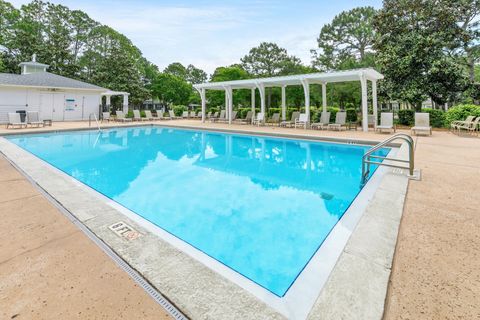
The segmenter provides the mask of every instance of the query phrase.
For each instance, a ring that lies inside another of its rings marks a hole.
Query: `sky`
[[[306,64],[310,64],[311,60],[310,50],[316,48],[316,40],[323,25],[330,22],[340,12],[359,6],[368,6],[381,7],[381,0],[256,0],[236,0],[232,1],[206,0],[173,1],[159,0],[116,1],[88,0],[72,0],[56,1],[49,1],[62,4],[72,9],[80,9],[99,22],[111,27],[127,36],[142,52],[147,59],[157,65],[161,71],[171,62],[179,62],[185,65],[192,64],[210,74],[218,67],[237,63],[252,48],[264,41],[273,42],[287,49],[289,54],[297,56]],[[8,1],[18,8],[29,1],[19,0]]]

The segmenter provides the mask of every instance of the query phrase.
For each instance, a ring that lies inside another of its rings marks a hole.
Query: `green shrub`
[[[450,127],[450,125],[453,121],[464,120],[469,116],[480,116],[480,106],[471,104],[466,104],[462,105],[458,105],[449,109],[448,110],[445,114],[445,127]]]
[[[355,108],[349,108],[347,109],[346,110],[346,118],[347,122],[351,122],[353,123],[358,121],[358,114]]]
[[[182,105],[177,105],[179,106],[173,106],[173,109],[175,116],[180,116],[184,113],[183,112],[187,110],[187,107]]]
[[[336,113],[340,111],[340,109],[336,107],[327,107],[327,111],[330,112],[330,121],[328,122],[335,122],[336,117]]]
[[[281,116],[281,108],[272,107],[268,109],[267,116],[269,118],[275,113],[279,113]]]
[[[251,108],[238,108],[237,111],[237,118],[239,118],[244,119],[246,116],[249,110],[250,112],[251,110]]]
[[[422,112],[425,112],[430,114],[430,124],[431,126],[436,128],[440,128],[444,127],[445,123],[445,112],[441,110],[431,109],[422,109]]]
[[[398,111],[398,123],[402,125],[408,126],[412,126],[414,123],[414,115],[415,111],[410,109],[403,109]]]

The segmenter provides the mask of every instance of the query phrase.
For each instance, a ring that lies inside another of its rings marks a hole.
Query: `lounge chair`
[[[170,119],[180,119],[183,117],[179,117],[175,116],[175,115],[173,110],[169,110],[169,113]]]
[[[181,118],[184,119],[188,119],[189,117],[189,112],[187,111],[183,111]]]
[[[211,111],[206,114],[206,119],[210,119],[212,115],[212,112]]]
[[[43,121],[40,120],[39,116],[39,112],[35,111],[28,111],[26,112],[27,124],[29,125],[38,127],[42,126],[43,128],[44,124]]]
[[[252,122],[252,113],[253,115],[252,111],[248,111],[244,119],[236,119],[235,122],[242,124],[251,124]]]
[[[376,119],[374,118],[377,118],[373,115],[368,115],[367,118],[368,118],[367,122],[368,120],[368,125],[369,127],[373,127],[374,128],[376,123]]]
[[[27,123],[21,121],[21,117],[19,113],[8,113],[8,122],[6,127],[7,129],[11,126],[14,127],[18,126],[20,128],[27,127]]]
[[[155,117],[153,117],[152,112],[150,110],[146,110],[144,111],[145,113],[145,118],[149,121],[158,120],[160,120]]]
[[[321,115],[320,122],[314,123],[311,126],[312,129],[319,129],[324,130],[322,129],[327,129],[330,119],[331,113],[329,112],[322,112]]]
[[[305,130],[306,129],[309,122],[308,115],[306,113],[302,113],[298,116],[300,117],[295,121],[294,127],[296,130],[297,126],[303,126]]]
[[[226,113],[225,110],[221,110],[220,113],[221,114],[217,117],[210,118],[212,122],[223,121],[227,118],[225,118]]]
[[[459,130],[458,129],[460,126],[471,125],[474,120],[475,120],[475,116],[468,116],[465,120],[461,121],[462,120],[453,121],[450,125],[451,129],[455,130]]]
[[[134,114],[133,119],[135,121],[148,121],[148,119],[144,117],[141,117],[140,111],[138,110],[133,110],[133,116]]]
[[[393,129],[393,132],[396,132],[396,129],[393,122],[393,113],[387,112],[389,113],[381,113],[380,124],[381,125],[377,125],[376,130],[380,132],[387,131],[391,132]]]
[[[476,117],[471,123],[467,123],[463,125],[459,125],[458,128],[459,131],[464,130],[465,130],[472,133],[478,130],[478,128],[480,121],[480,117]]]
[[[232,111],[232,122],[236,120],[237,112],[238,111]],[[229,122],[229,118],[227,117],[224,118],[226,119],[221,119],[218,121],[227,123]]]
[[[279,126],[284,127],[290,127],[295,125],[296,120],[298,120],[300,115],[300,112],[293,112],[291,116],[291,121],[285,120],[281,122],[280,122]]]
[[[266,124],[269,124],[273,126],[274,125],[279,125],[280,123],[280,113],[274,113],[270,119],[267,119]]]
[[[189,114],[189,118],[195,119],[196,118],[197,118],[196,112],[195,111],[191,111]]]
[[[337,112],[336,115],[335,119],[335,123],[332,123],[328,124],[327,128],[330,130],[336,130],[341,131],[339,130],[345,129],[346,131],[346,112]]]
[[[259,126],[263,123],[264,123],[265,119],[265,114],[261,112],[259,113],[257,113],[256,117],[253,122],[254,126],[255,124]]]
[[[201,119],[202,117],[202,111],[199,111],[196,116],[197,119]]]
[[[129,122],[133,120],[130,118],[126,118],[124,113],[122,112],[124,111],[117,110],[116,113],[116,121],[123,122]]]
[[[419,132],[425,132],[430,135],[432,135],[432,127],[430,126],[430,122],[429,113],[415,113],[415,126],[411,128],[412,134],[414,134],[418,135]]]
[[[111,114],[110,116],[110,112],[102,112],[102,117],[101,121],[103,122],[104,121],[110,122],[111,119],[110,118]]]

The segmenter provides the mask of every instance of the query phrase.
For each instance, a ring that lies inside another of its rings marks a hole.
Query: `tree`
[[[262,42],[259,46],[251,49],[248,54],[244,56],[241,60],[243,68],[250,74],[255,77],[269,77],[290,74],[302,66],[300,59],[294,56],[289,56],[286,49],[280,47],[274,43]],[[268,88],[267,95],[267,107],[271,107],[272,96],[272,92],[271,88]]]
[[[130,103],[140,105],[149,95],[148,87],[158,72],[158,68],[146,60],[139,49],[133,45],[129,39],[114,30],[95,21],[82,11],[77,10],[73,11],[64,6],[35,0],[18,10],[5,1],[0,0],[0,57],[3,62],[5,71],[13,73],[19,72],[18,64],[23,61],[29,61],[34,53],[40,62],[50,65],[49,71],[62,75],[75,78],[117,91],[126,91],[130,93]],[[112,103],[120,103],[119,99],[113,98]]]
[[[191,64],[186,67],[182,65],[182,64],[178,62],[174,62],[169,65],[165,68],[163,72],[169,74],[173,75],[182,79],[192,84],[196,84],[204,82],[207,80],[207,74],[202,70],[197,68]]]
[[[301,64],[300,60],[294,56],[289,56],[286,49],[280,48],[277,44],[273,43],[262,42],[259,46],[251,49],[248,54],[244,56],[241,60],[243,68],[250,74],[257,77],[268,77],[277,76],[285,73],[285,68],[292,65]]]
[[[236,80],[249,79],[250,75],[244,70],[242,66],[237,64],[226,67],[220,67],[216,68],[214,72],[211,76],[211,82],[219,82]],[[209,105],[214,106],[219,106],[225,104],[225,94],[223,91],[219,91],[209,90],[207,93],[207,98]],[[245,90],[233,90],[233,99],[236,104],[246,105],[249,104],[250,93]]]
[[[377,51],[377,61],[386,78],[383,84],[391,99],[407,101],[419,108],[426,97],[430,97],[435,103],[442,104],[457,99],[459,94],[467,88],[468,82],[468,77],[464,69],[458,63],[459,57],[454,51],[461,43],[458,37],[460,34],[455,15],[451,11],[451,4],[449,0],[385,0],[383,9],[379,11],[374,23],[376,31],[379,35],[376,40],[375,47]]]
[[[192,86],[181,78],[172,74],[163,72],[157,75],[156,79],[153,82],[151,87],[152,89],[152,94],[157,97],[165,104],[183,105],[187,105],[189,101],[190,96],[192,92]]]
[[[480,62],[480,44],[478,40],[480,36],[480,22],[479,18],[480,14],[480,1],[476,0],[452,0],[450,5],[451,11],[455,14],[456,18],[457,24],[462,32],[461,39],[462,43],[461,50],[463,52],[465,59],[465,63],[468,69],[470,81],[475,83],[475,65]]]
[[[163,70],[163,74],[164,73],[176,76],[177,77],[186,80],[187,76],[187,69],[179,62],[175,62],[170,64]]]
[[[192,84],[196,84],[203,83],[207,81],[207,73],[191,64],[189,64],[186,70],[187,71],[186,80],[188,82]]]
[[[373,7],[359,7],[349,11],[345,11],[336,16],[330,24],[324,25],[317,40],[319,49],[311,51],[313,55],[312,64],[322,70],[345,69],[352,65],[356,67],[370,65],[373,61],[372,57],[373,53],[373,47],[375,36],[375,32],[373,26],[373,21],[376,11]]]

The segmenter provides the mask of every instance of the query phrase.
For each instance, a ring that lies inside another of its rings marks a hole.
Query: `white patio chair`
[[[430,125],[430,120],[429,113],[415,113],[415,126],[411,128],[412,135],[413,134],[419,135],[418,134],[419,132],[423,132],[432,135],[432,128]]]
[[[306,129],[309,122],[308,115],[306,113],[302,113],[298,116],[300,117],[296,120],[295,121],[294,127],[296,130],[297,126],[303,126],[305,130]]]
[[[376,130],[380,132],[387,131],[392,132],[390,131],[396,132],[396,129],[393,122],[393,113],[389,113],[381,113],[380,125],[377,125]]]

